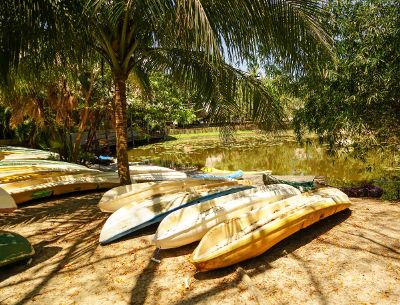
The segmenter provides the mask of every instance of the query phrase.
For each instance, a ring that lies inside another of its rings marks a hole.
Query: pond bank
[[[159,143],[138,147],[129,151],[130,161],[142,161],[146,160],[160,165],[185,169],[190,168],[199,169],[203,167],[213,167],[224,170],[234,170],[253,171],[272,170],[273,175],[304,175],[323,176],[328,184],[336,187],[357,186],[367,183],[377,185],[384,189],[384,199],[400,199],[400,156],[390,151],[371,150],[364,160],[354,158],[345,153],[334,156],[328,153],[327,146],[319,144],[316,138],[310,138],[303,146],[296,142],[294,135],[290,132],[278,134],[269,134],[252,131],[238,131],[234,143],[226,144],[221,141],[218,133],[198,134],[188,134],[178,135],[177,139]]]
[[[260,298],[263,304],[395,304],[400,297],[400,207],[399,203],[366,198],[352,199],[351,210],[334,215],[290,237],[260,256],[234,266],[206,273],[196,273],[188,259],[196,244],[177,249],[160,251],[160,265],[151,261],[155,249],[151,242],[156,226],[141,231],[119,242],[102,247],[97,243],[100,230],[107,216],[96,207],[102,193],[98,192],[39,201],[22,207],[17,212],[0,216],[0,229],[14,231],[27,237],[33,244],[37,253],[29,266],[22,264],[5,267],[0,274],[0,304],[256,304]],[[189,288],[185,289],[185,277],[189,282]]]

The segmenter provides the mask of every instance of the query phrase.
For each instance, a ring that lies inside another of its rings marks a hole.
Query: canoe
[[[200,169],[200,170],[206,173],[221,174],[229,174],[234,172],[232,171],[226,170],[222,170],[211,167],[204,167]],[[262,170],[258,171],[243,171],[243,174],[246,175],[266,174],[270,174],[273,172],[270,170]]]
[[[243,171],[239,170],[237,171],[226,174],[208,174],[210,173],[199,174],[192,176],[192,178],[211,179],[218,179],[216,178],[225,179],[238,179],[242,177],[243,175]]]
[[[27,152],[38,153],[46,152],[47,153],[51,153],[51,152],[43,150],[31,148],[24,147],[18,146],[9,146],[5,145],[7,146],[0,146],[0,152],[3,153],[23,153]]]
[[[338,189],[329,188],[324,190],[308,193],[289,198],[250,212],[239,217],[218,225],[211,229],[202,239],[194,251],[191,257],[191,261],[199,271],[206,271],[231,265],[256,256],[260,255],[280,241],[300,230],[318,221],[342,210],[347,209],[350,205],[350,201],[348,197]]]
[[[165,167],[150,165],[130,165],[129,168],[131,174],[151,173],[163,173],[167,172],[169,173],[176,172],[178,171]]]
[[[179,180],[186,179],[187,177],[186,173],[182,172],[174,171],[167,172],[169,171],[165,172],[159,172],[139,173],[131,173],[131,179],[137,182],[141,182],[160,181],[164,181]]]
[[[10,212],[17,208],[17,206],[14,200],[4,189],[0,188],[0,213],[5,212]]]
[[[280,176],[268,174],[263,174],[263,181],[265,185],[280,183],[288,184],[297,188],[302,192],[309,191],[314,189],[320,185],[326,185],[324,177],[320,176],[298,176],[294,175],[290,176]]]
[[[146,183],[134,184],[126,186],[120,186],[105,193],[101,199],[98,205],[101,211],[110,213],[114,212],[126,204],[134,202],[138,203],[156,196],[179,192],[188,191],[190,188],[203,186],[205,189],[215,187],[242,185],[249,185],[253,184],[249,180],[235,181],[212,180],[206,179],[187,179],[180,181],[172,181],[153,183]]]
[[[5,146],[1,146],[3,147],[0,147],[0,154],[3,158],[4,160],[8,160],[19,159],[17,160],[26,159],[47,159],[51,158],[55,159],[59,159],[59,155],[60,154],[47,151],[22,147]]]
[[[118,175],[115,173],[95,172],[93,173],[86,173],[74,175],[67,175],[56,177],[34,179],[11,183],[3,184],[1,186],[7,193],[11,195],[17,204],[35,199],[68,193],[80,191],[109,188],[115,187],[120,183]]]
[[[71,163],[59,161],[37,160],[24,160],[6,161],[2,160],[4,161],[0,161],[0,171],[17,170],[26,169],[24,168],[37,169],[41,168],[46,169],[63,169],[92,170],[87,167],[82,165]]]
[[[203,203],[185,208],[170,214],[161,222],[155,235],[153,241],[157,248],[165,249],[179,247],[199,240],[206,234],[208,230],[220,223],[238,216],[251,210],[285,198],[300,194],[296,188],[282,184],[263,186],[233,194],[229,200],[225,198],[219,198],[213,201]]]
[[[25,170],[17,170],[6,172],[0,171],[0,185],[3,184],[16,182],[23,181],[31,179],[35,179],[55,177],[66,175],[85,173],[91,172],[95,173],[98,171],[88,170],[74,170],[40,169],[27,169]]]
[[[140,203],[131,203],[125,205],[116,211],[108,218],[101,231],[99,241],[102,244],[109,243],[152,224],[159,222],[170,213],[184,207],[206,201],[223,196],[235,193],[245,189],[251,188],[251,186],[239,186],[233,187],[228,187],[211,189],[205,192],[183,192],[158,196],[154,198],[146,200]]]
[[[32,246],[27,239],[20,235],[16,233],[5,231],[0,231],[0,267],[6,265],[28,258],[34,255],[35,252]]]
[[[163,182],[155,182],[139,183],[135,183],[128,185],[124,185],[115,187],[105,192],[99,202],[99,205],[105,203],[105,202],[113,200],[120,196],[125,196],[130,194],[133,193],[139,192],[150,187],[150,186],[171,183],[177,183],[173,181],[165,181]]]

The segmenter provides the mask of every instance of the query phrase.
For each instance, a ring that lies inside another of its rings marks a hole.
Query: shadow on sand
[[[189,298],[173,304],[180,305],[193,305],[221,292],[228,289],[235,288],[242,281],[242,277],[237,270],[242,268],[249,277],[253,277],[258,274],[263,273],[272,268],[271,263],[285,256],[290,255],[294,256],[301,264],[301,260],[292,253],[297,249],[305,245],[324,234],[350,217],[351,211],[347,209],[341,212],[320,221],[296,233],[282,241],[261,255],[229,267],[206,272],[197,272],[194,276],[196,280],[206,280],[222,278],[232,274],[234,275],[231,279],[220,284],[202,293],[194,295]],[[310,275],[311,281],[317,291],[319,299],[322,304],[327,304],[326,300],[320,288],[320,285],[310,272],[310,270],[306,270]]]
[[[25,281],[34,281],[35,283],[16,304],[24,304],[29,301],[32,297],[40,293],[41,289],[46,286],[51,279],[65,266],[90,257],[98,246],[98,236],[97,232],[104,222],[107,215],[101,212],[96,206],[102,194],[90,192],[82,195],[72,197],[68,196],[61,196],[32,203],[24,206],[13,213],[2,215],[0,222],[0,228],[5,227],[11,231],[16,227],[20,228],[35,222],[35,229],[30,233],[23,235],[31,241],[40,240],[34,246],[36,253],[33,258],[31,265],[27,266],[23,264],[11,265],[3,270],[0,279],[0,283],[13,275],[24,271],[31,268],[49,268],[52,270],[44,276],[37,276],[36,278],[24,279],[12,284],[13,286]],[[55,243],[63,245],[64,241],[71,245],[66,248],[52,245]]]

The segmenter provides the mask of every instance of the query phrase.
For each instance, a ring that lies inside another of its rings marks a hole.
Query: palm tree
[[[150,94],[149,72],[160,71],[171,77],[180,84],[200,94],[207,103],[206,107],[216,114],[246,111],[256,120],[270,125],[279,121],[281,108],[257,80],[227,64],[226,61],[249,61],[260,55],[269,56],[293,69],[306,66],[320,54],[329,49],[329,39],[317,19],[323,13],[317,1],[297,0],[292,1],[266,0],[240,1],[172,0],[135,0],[87,0],[84,14],[91,24],[90,30],[94,40],[93,46],[109,64],[113,73],[115,90],[114,99],[117,145],[118,169],[122,185],[130,183],[129,169],[127,153],[126,82],[128,75],[132,75],[136,86],[145,93]]]
[[[81,1],[31,0],[14,4],[17,8],[9,9],[6,4],[1,4],[0,11],[19,15],[19,31],[12,36],[1,33],[0,42],[0,52],[8,54],[0,57],[8,63],[17,63],[21,54],[38,55],[44,53],[57,62],[66,57],[68,63],[80,62],[75,50],[96,50],[110,66],[114,81],[114,112],[116,125],[118,169],[122,185],[130,183],[129,169],[127,153],[126,82],[128,74],[145,96],[151,97],[149,73],[162,72],[180,85],[190,90],[203,101],[205,109],[216,117],[228,118],[231,113],[245,113],[266,127],[274,127],[280,122],[282,109],[257,79],[231,66],[230,62],[250,62],[257,58],[269,59],[295,71],[307,69],[312,63],[330,53],[330,41],[319,20],[323,13],[318,0],[260,0],[244,1],[232,0],[220,1],[196,0],[86,0],[82,8]],[[26,36],[22,30],[24,24],[31,28],[33,24],[37,31]],[[61,40],[66,51],[55,48],[54,43],[57,39]],[[53,10],[37,10],[39,4]],[[11,19],[4,17],[3,24],[12,23]],[[5,41],[8,45],[7,52],[4,46]]]

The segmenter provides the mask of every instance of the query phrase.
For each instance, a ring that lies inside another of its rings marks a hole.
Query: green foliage
[[[297,112],[294,121],[298,135],[302,136],[303,126],[316,133],[333,147],[351,144],[354,149],[365,150],[372,145],[378,144],[399,143],[400,137],[400,34],[400,7],[397,0],[386,0],[362,1],[344,0],[338,1],[330,0],[327,8],[331,15],[330,23],[337,51],[337,58],[335,62],[322,65],[315,71],[297,82],[297,89],[305,102],[304,107]]]
[[[193,123],[197,118],[193,105],[190,101],[190,94],[181,89],[169,79],[160,74],[153,74],[150,78],[150,83],[153,93],[151,98],[146,98],[137,91],[132,91],[128,98],[128,117],[134,126],[150,131],[164,131],[167,125],[176,124],[183,126]],[[133,84],[130,85],[134,88]]]

